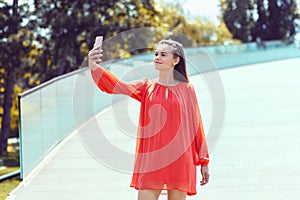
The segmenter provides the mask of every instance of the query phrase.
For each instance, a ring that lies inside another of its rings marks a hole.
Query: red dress
[[[121,81],[108,71],[101,68],[92,71],[92,77],[99,88],[103,91],[112,94],[125,94],[141,102],[138,133],[136,144],[136,155],[133,176],[130,186],[139,189],[156,189],[177,190],[185,192],[189,195],[196,195],[196,166],[201,165],[203,166],[208,165],[209,159],[208,152],[196,95],[193,87],[190,83],[182,82],[173,86],[165,86],[155,81],[151,81],[146,79],[129,83],[125,83]]]

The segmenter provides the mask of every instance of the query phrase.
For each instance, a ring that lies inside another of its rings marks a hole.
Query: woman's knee
[[[169,190],[168,193],[168,200],[185,200],[186,198],[186,192],[184,192],[176,190]]]
[[[139,190],[138,193],[138,200],[157,200],[161,192],[161,190]]]

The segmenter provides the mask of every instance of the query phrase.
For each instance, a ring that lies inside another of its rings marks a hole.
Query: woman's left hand
[[[200,183],[201,185],[202,186],[208,183],[209,181],[209,171],[208,166],[201,166],[201,169],[202,179]]]

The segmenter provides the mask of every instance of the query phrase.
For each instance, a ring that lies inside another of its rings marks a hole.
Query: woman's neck
[[[169,71],[160,71],[159,76],[159,77],[158,81],[163,84],[166,85],[172,85],[177,83],[179,82],[175,79],[174,78],[172,70],[171,72]]]

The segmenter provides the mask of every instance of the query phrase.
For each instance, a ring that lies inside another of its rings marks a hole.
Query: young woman
[[[185,55],[181,44],[172,40],[163,40],[158,43],[154,58],[154,63],[155,69],[159,71],[159,76],[157,80],[150,80],[146,79],[130,83],[126,83],[120,80],[111,73],[98,64],[101,60],[102,51],[100,46],[95,46],[89,53],[89,66],[91,70],[93,80],[102,91],[112,94],[125,94],[141,102],[139,123],[136,147],[136,156],[132,181],[130,186],[138,190],[138,200],[157,200],[162,190],[167,190],[169,200],[177,200],[186,199],[186,195],[196,195],[196,166],[201,164],[201,172],[202,176],[201,185],[205,185],[209,180],[209,173],[208,169],[209,157],[199,107],[194,89],[187,76]]]

